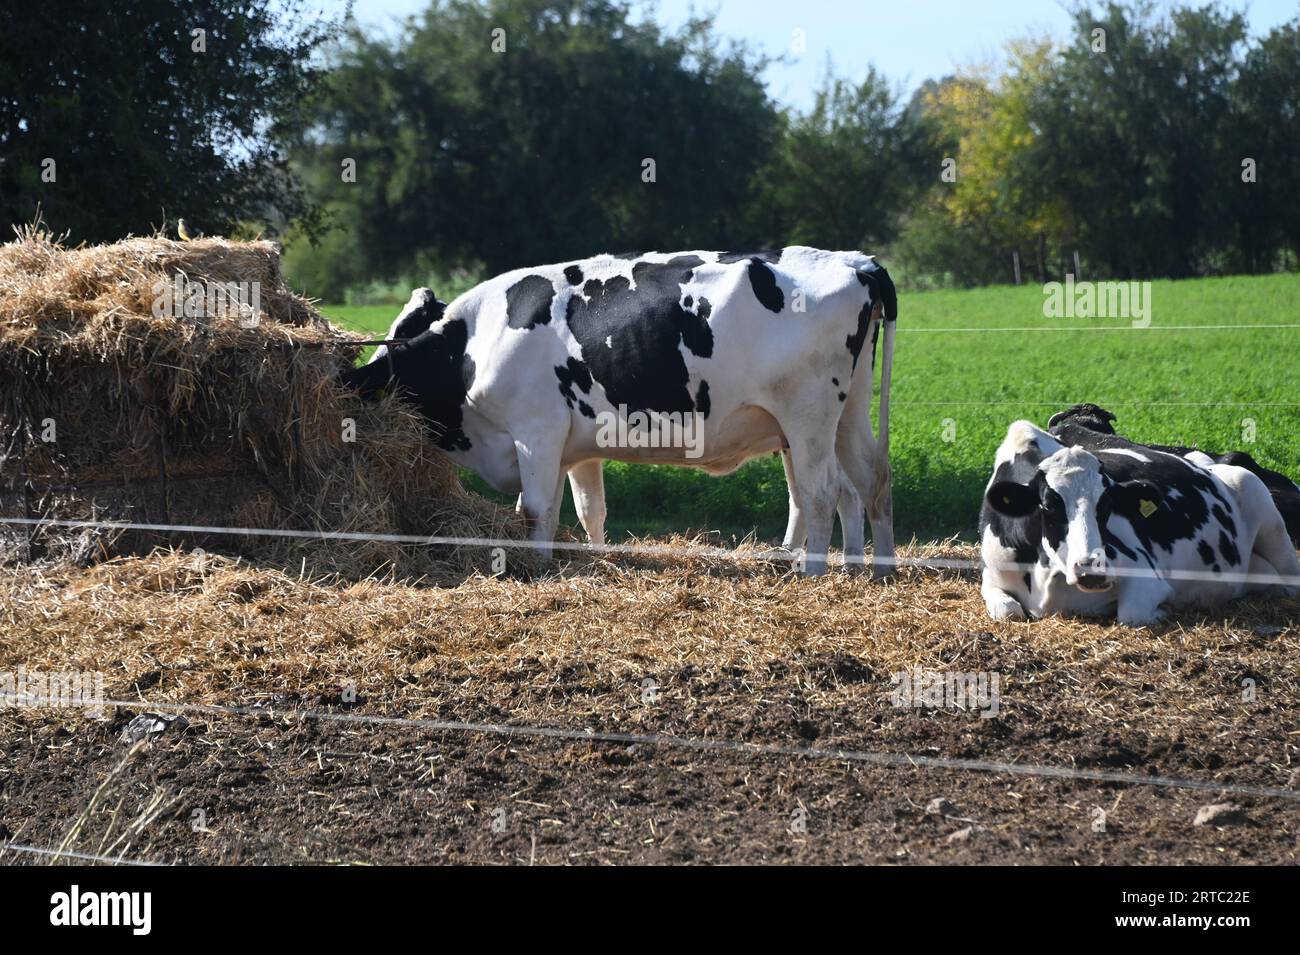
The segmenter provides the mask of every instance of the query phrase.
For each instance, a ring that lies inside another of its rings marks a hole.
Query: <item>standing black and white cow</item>
[[[1281,585],[1291,594],[1300,593],[1300,562],[1264,483],[1245,468],[1215,463],[1200,455],[1194,460],[1146,448],[1116,447],[1093,451],[1066,445],[1026,420],[1012,423],[998,452],[981,513],[982,592],[989,614],[996,619],[1021,619],[1063,613],[1110,616],[1133,626],[1161,620],[1167,608],[1213,604]]]
[[[1112,423],[1117,419],[1114,414],[1092,403],[1081,403],[1052,415],[1049,421],[1049,432],[1067,446],[1079,446],[1095,452],[1103,449],[1127,447],[1134,449],[1148,448],[1181,456],[1205,455],[1214,463],[1235,465],[1250,471],[1260,478],[1269,489],[1275,505],[1282,516],[1293,543],[1300,547],[1300,486],[1285,475],[1258,464],[1249,453],[1237,451],[1220,454],[1182,445],[1139,444],[1117,434]]]
[[[794,247],[758,254],[694,252],[609,256],[515,271],[484,282],[445,306],[427,289],[416,290],[389,335],[411,340],[378,349],[369,364],[346,372],[343,380],[366,395],[384,389],[393,378],[429,419],[440,448],[503,493],[520,494],[537,552],[549,556],[557,526],[564,474],[578,472],[580,486],[595,487],[602,459],[695,466],[715,474],[728,473],[753,456],[788,448],[791,494],[807,536],[806,572],[822,573],[842,484],[846,479],[860,496],[872,526],[876,574],[891,573],[894,554],[888,449],[888,404],[896,312],[896,293],[886,270],[865,254]],[[694,429],[689,442],[668,446],[635,439],[642,423],[666,422]],[[872,428],[872,367],[878,334],[883,325],[882,379],[878,432]],[[873,358],[859,361],[869,341]]]

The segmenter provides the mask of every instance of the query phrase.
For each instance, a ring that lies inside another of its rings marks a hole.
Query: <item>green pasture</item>
[[[1217,451],[1245,449],[1265,465],[1300,477],[1300,275],[1275,275],[1151,282],[1149,328],[1134,328],[1130,318],[1045,318],[1043,289],[1035,284],[901,294],[890,420],[896,521],[899,540],[972,536],[994,453],[1010,422],[1023,417],[1045,426],[1049,414],[1076,402],[1093,401],[1116,413],[1119,431],[1137,440],[1197,445]],[[779,461],[767,456],[722,479],[679,468],[606,464],[610,537],[688,529],[720,531],[724,539],[756,532],[760,538],[778,538],[784,528],[787,496]],[[383,334],[400,308],[391,306],[325,307],[326,316],[365,333]],[[571,504],[566,501],[566,519],[573,521]]]

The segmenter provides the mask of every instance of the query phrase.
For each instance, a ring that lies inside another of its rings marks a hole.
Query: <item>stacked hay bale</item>
[[[0,249],[0,512],[7,516],[230,527],[478,537],[520,537],[516,515],[462,490],[453,467],[431,444],[423,421],[398,399],[366,404],[336,384],[337,371],[360,350],[284,284],[274,243],[136,238],[105,246],[66,248],[40,230],[28,229]],[[219,549],[345,575],[381,572],[441,576],[487,565],[485,553],[368,541],[326,541],[267,536],[158,533],[69,534],[8,524],[10,557],[75,543],[83,559],[165,543]]]

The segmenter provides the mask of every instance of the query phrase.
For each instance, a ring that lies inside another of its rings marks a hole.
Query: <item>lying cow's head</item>
[[[1064,447],[1042,460],[1029,484],[1001,480],[990,485],[986,495],[989,505],[1003,516],[1038,522],[1041,551],[1052,569],[1063,576],[1067,584],[1085,591],[1106,591],[1115,583],[1106,541],[1108,520],[1118,515],[1133,522],[1149,515],[1162,503],[1162,494],[1154,485],[1141,481],[1118,483],[1109,478],[1097,456],[1081,448]]]
[[[388,339],[395,340],[392,345],[380,346],[366,365],[342,371],[340,381],[366,398],[372,398],[391,385],[418,407],[427,419],[440,447],[448,451],[468,450],[471,442],[462,429],[464,401],[474,376],[474,363],[466,353],[467,329],[464,320],[454,319],[442,322],[446,307],[427,287],[416,290],[389,330]]]
[[[1060,424],[1070,422],[1100,433],[1111,435],[1115,434],[1113,423],[1117,419],[1114,414],[1093,403],[1081,403],[1051,415],[1047,427],[1054,428]]]

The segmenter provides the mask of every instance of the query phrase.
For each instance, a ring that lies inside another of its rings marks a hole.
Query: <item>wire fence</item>
[[[1041,572],[1044,565],[1031,562],[989,562],[960,558],[880,556],[829,553],[806,555],[802,550],[797,553],[785,548],[735,548],[690,544],[598,544],[570,541],[554,541],[544,545],[553,550],[577,553],[660,557],[726,559],[741,562],[792,561],[801,556],[828,559],[839,556],[847,566],[874,564],[893,569],[975,572],[985,569],[1018,574]],[[480,547],[491,549],[532,549],[541,546],[535,541],[510,538],[498,538],[262,528],[113,521],[2,517],[0,523],[34,528],[51,527],[223,536],[269,537],[325,541],[384,543],[420,546]],[[1113,577],[1235,584],[1264,587],[1300,587],[1300,575],[1188,569],[1114,566],[1106,572]]]

